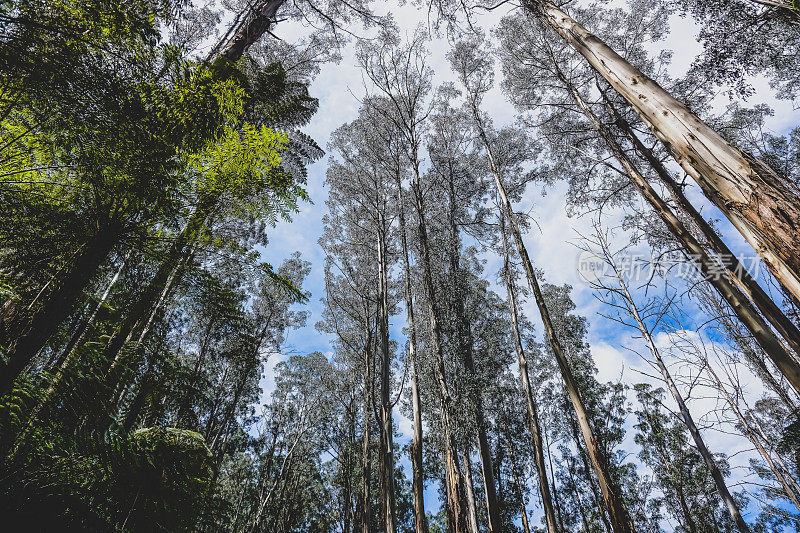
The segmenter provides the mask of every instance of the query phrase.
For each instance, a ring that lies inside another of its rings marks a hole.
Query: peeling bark
[[[552,28],[588,62],[632,107],[683,168],[699,185],[708,199],[716,205],[760,255],[781,285],[800,301],[800,192],[797,185],[782,178],[765,163],[733,146],[716,133],[685,105],[628,62],[597,37],[589,32],[565,13],[546,0],[527,0],[525,4],[528,10]]]
[[[626,155],[613,135],[594,113],[574,86],[561,71],[554,57],[550,56],[557,75],[592,125],[605,142],[609,149],[624,168],[626,173],[633,184],[656,212],[670,231],[696,261],[698,267],[704,276],[715,288],[754,337],[776,366],[798,392],[800,392],[800,364],[794,358],[736,285],[726,275],[717,275],[720,266],[708,252],[675,215],[666,203],[655,191]]]

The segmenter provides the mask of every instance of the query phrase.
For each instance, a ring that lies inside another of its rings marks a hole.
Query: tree
[[[633,525],[621,496],[609,474],[609,460],[597,445],[581,395],[580,391],[551,320],[550,315],[534,270],[527,253],[518,224],[515,219],[499,168],[494,161],[494,156],[487,134],[480,108],[481,99],[491,86],[492,80],[491,65],[484,56],[480,58],[475,52],[475,48],[464,42],[451,56],[454,68],[467,92],[467,100],[489,160],[503,211],[509,221],[510,227],[544,326],[548,342],[556,359],[572,404],[578,418],[579,425],[595,471],[599,481],[605,504],[615,531],[633,531]]]
[[[657,327],[663,315],[668,312],[669,304],[663,310],[657,305],[646,304],[640,307],[632,295],[616,261],[614,252],[610,250],[608,238],[597,225],[594,243],[598,248],[602,258],[611,269],[619,288],[615,288],[602,279],[595,281],[595,286],[605,294],[610,304],[620,310],[617,320],[623,324],[638,329],[673,399],[678,406],[681,419],[692,437],[698,452],[706,465],[718,492],[738,530],[749,533],[750,529],[742,517],[738,506],[730,492],[715,459],[707,447],[681,393],[677,387],[653,338],[653,328]],[[696,531],[696,525],[688,513],[687,505],[681,492],[679,494],[687,525],[690,530]],[[647,319],[653,320],[653,326],[646,323]],[[627,315],[624,319],[622,313]]]
[[[416,212],[425,299],[427,303],[432,346],[435,362],[434,368],[439,395],[444,446],[448,507],[458,533],[466,531],[465,489],[455,445],[451,394],[446,380],[442,347],[441,320],[431,270],[431,258],[426,217],[426,210],[420,172],[420,154],[422,143],[423,124],[429,112],[425,100],[430,90],[430,68],[425,64],[422,33],[417,33],[407,47],[399,49],[396,36],[386,33],[374,44],[363,43],[359,53],[359,59],[366,74],[379,90],[388,97],[392,105],[392,113],[387,118],[394,121],[403,138],[406,154],[412,173],[411,186]]]
[[[716,500],[711,499],[713,482],[705,461],[699,455],[687,442],[684,426],[676,422],[670,423],[670,417],[662,411],[661,399],[664,392],[660,389],[653,389],[646,385],[636,385],[637,397],[641,407],[636,413],[638,419],[636,441],[642,448],[640,456],[653,470],[665,495],[666,507],[684,529],[691,532],[733,530],[731,518],[721,510]],[[714,461],[725,469],[726,465],[724,457],[718,456]]]

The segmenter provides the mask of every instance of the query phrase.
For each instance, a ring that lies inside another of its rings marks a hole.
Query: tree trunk
[[[122,230],[115,224],[109,223],[101,227],[89,241],[85,243],[71,264],[61,272],[51,281],[53,289],[31,317],[21,316],[22,311],[18,311],[4,318],[4,324],[0,324],[0,332],[5,338],[0,338],[0,344],[7,344],[7,363],[0,365],[0,396],[9,392],[16,380],[38,352],[44,347],[61,324],[69,315],[94,276],[113,248],[117,243]]]
[[[159,270],[157,280],[148,287],[148,292],[156,286],[160,289],[154,300],[150,300],[149,309],[144,308],[145,311],[149,311],[144,320],[131,321],[132,326],[123,340],[118,344],[111,344],[114,339],[113,336],[106,348],[103,361],[108,361],[113,355],[113,359],[103,379],[103,390],[100,398],[114,398],[121,391],[126,371],[134,371],[140,366],[139,348],[147,337],[152,326],[156,321],[172,290],[182,277],[184,268],[192,254],[191,249],[186,249],[186,256],[180,258],[178,264],[172,265],[167,273],[165,267],[168,265],[163,264]],[[162,269],[166,275],[162,285],[161,280]],[[136,331],[138,331],[138,338],[134,339]]]
[[[362,525],[362,533],[370,533],[372,513],[371,508],[371,445],[370,441],[371,425],[372,386],[373,382],[372,371],[373,366],[372,357],[372,334],[370,329],[367,325],[365,337],[365,379],[363,397],[362,463],[362,496],[363,501],[361,521]]]
[[[558,531],[565,531],[563,519],[563,514],[554,475],[554,469],[552,461],[552,456],[550,452],[550,445],[549,438],[546,431],[543,433],[545,440],[545,450],[547,451],[548,463],[550,470],[550,484],[553,488],[552,498],[556,513],[556,516],[558,520]]]
[[[116,224],[108,224],[98,230],[71,265],[55,284],[55,291],[27,323],[26,327],[10,329],[22,332],[17,338],[8,340],[0,338],[0,344],[10,345],[7,354],[8,362],[0,370],[0,395],[7,393],[16,379],[35,355],[41,350],[64,319],[69,315],[80,295],[118,240],[121,230]],[[244,16],[237,17],[237,22],[222,41],[213,50],[209,59],[214,62],[222,60],[232,63],[240,59],[248,47],[266,33],[274,22],[276,13],[285,0],[262,0],[258,6],[251,7]],[[11,325],[1,324],[0,333],[8,331]]]
[[[458,229],[456,221],[456,202],[452,168],[448,183],[449,205],[450,244],[448,252],[451,272],[454,281],[455,299],[455,307],[458,349],[461,354],[465,370],[472,379],[476,376],[474,365],[473,343],[471,327],[465,308],[465,300],[467,292],[466,280],[460,267],[460,242]],[[469,399],[472,406],[477,429],[478,450],[481,464],[489,522],[489,532],[494,533],[501,533],[502,527],[491,455],[488,440],[482,394],[480,390],[470,391],[475,396]]]
[[[626,100],[686,171],[698,183],[708,199],[716,205],[762,257],[781,285],[800,301],[800,193],[796,184],[782,178],[764,162],[734,147],[715,132],[688,108],[562,11],[546,0],[526,0],[526,8],[550,26],[570,45]]]
[[[556,73],[592,125],[605,142],[608,148],[623,167],[632,183],[660,217],[669,230],[684,248],[689,256],[693,258],[704,277],[720,294],[781,372],[785,375],[795,389],[800,393],[800,364],[796,361],[754,308],[751,303],[726,275],[720,273],[719,263],[712,258],[708,252],[675,215],[667,204],[649,184],[625,153],[611,132],[597,117],[571,82],[564,75],[552,54],[551,58]]]
[[[201,342],[194,368],[182,401],[178,410],[178,425],[186,429],[196,429],[190,426],[196,421],[193,410],[196,394],[196,388],[199,378],[211,340],[213,332],[213,328],[217,320],[217,316],[211,316],[207,325],[201,338]]]
[[[606,98],[606,106],[620,129],[626,136],[640,155],[645,158],[657,174],[660,180],[668,189],[673,199],[682,211],[695,225],[714,252],[743,292],[747,294],[761,313],[783,337],[794,352],[800,355],[800,331],[796,326],[775,303],[750,274],[748,270],[731,251],[718,234],[686,198],[684,191],[657,157],[644,144],[633,131],[629,124]]]
[[[125,256],[117,270],[98,301],[93,311],[89,317],[81,322],[59,357],[56,363],[59,372],[69,366],[77,348],[83,340],[86,333],[93,324],[109,296],[111,291],[117,282],[131,254],[130,250]],[[56,381],[58,374],[52,380]]]
[[[511,457],[511,461],[513,480],[515,489],[519,502],[521,514],[521,519],[523,527],[523,533],[531,533],[530,526],[529,526],[525,499],[521,481],[519,475],[514,457],[515,452],[512,450],[510,451]],[[548,531],[552,531],[551,530],[548,523]]]
[[[284,4],[286,0],[262,0],[254,5],[248,5],[246,13],[239,13],[223,39],[212,50],[207,61],[214,62],[223,59],[231,63],[238,61],[250,46],[258,40],[261,36],[269,31],[271,26],[276,22],[276,14],[280,7]]]
[[[59,360],[57,369],[47,388],[37,403],[28,414],[25,426],[16,439],[8,458],[13,458],[29,434],[43,409],[49,405],[50,401],[60,388],[68,370],[72,365],[75,359],[77,349],[86,333],[93,323],[122,272],[129,256],[126,256],[117,270],[98,301],[91,315],[82,322],[65,348]]]
[[[179,266],[186,258],[191,251],[191,245],[195,242],[211,212],[217,204],[219,196],[213,195],[204,199],[190,216],[184,227],[172,243],[155,275],[146,288],[133,303],[118,329],[111,337],[106,345],[103,355],[103,360],[111,362],[107,372],[106,383],[115,386],[126,359],[121,352],[126,345],[132,341],[136,327],[141,327],[145,318],[159,300],[165,297],[164,292],[169,289],[170,283],[174,278]],[[133,350],[124,350],[128,352]]]
[[[464,476],[466,491],[468,514],[468,521],[469,533],[478,533],[478,526],[477,511],[474,493],[474,486],[472,478],[472,467],[468,449],[465,449],[462,455],[462,463],[464,470]]]
[[[406,232],[406,226],[402,184],[398,176],[397,185],[398,209],[403,261],[405,288],[404,292],[409,332],[409,351],[413,417],[413,436],[411,446],[411,455],[413,475],[412,488],[414,499],[414,520],[416,533],[428,533],[428,526],[424,506],[424,480],[423,476],[424,468],[423,464],[421,403],[417,370],[416,357],[417,340],[411,284],[411,274]]]
[[[381,398],[380,415],[380,440],[381,448],[379,469],[381,489],[382,511],[386,533],[394,533],[397,527],[396,520],[394,488],[394,470],[392,408],[390,390],[391,385],[390,374],[391,367],[390,363],[388,302],[387,269],[385,230],[385,219],[380,215],[380,225],[378,239],[378,295],[379,339],[381,356],[380,369]]]
[[[790,21],[795,24],[800,24],[800,3],[789,0],[750,0],[750,1],[775,10],[779,13],[784,16]]]
[[[665,383],[679,408],[680,416],[690,433],[699,452],[710,471],[718,492],[737,527],[743,533],[749,533],[750,529],[742,517],[738,507],[730,493],[726,483],[712,455],[707,448],[687,406],[660,354],[648,329],[621,274],[609,256],[607,256],[607,260],[614,271],[627,304],[627,311],[635,321],[640,332],[645,340]]]
[[[490,164],[501,201],[502,208],[507,216],[516,244],[544,326],[546,337],[556,359],[567,392],[571,401],[595,472],[599,481],[605,505],[610,517],[615,533],[633,533],[634,527],[619,490],[610,476],[608,459],[597,445],[579,389],[554,328],[535,273],[526,250],[519,227],[516,221],[488,140],[482,126],[478,109],[473,106],[473,112]]]
[[[444,460],[447,484],[447,501],[455,527],[455,533],[464,533],[467,529],[467,513],[465,507],[465,493],[464,482],[460,472],[459,463],[452,422],[452,401],[446,379],[442,346],[439,313],[436,307],[436,297],[431,270],[430,252],[427,237],[424,202],[420,187],[419,167],[415,165],[412,187],[418,218],[418,226],[425,295],[428,311],[431,334],[432,349],[435,359],[434,371],[440,398],[442,432],[444,437]]]
[[[548,533],[557,533],[556,517],[546,471],[538,410],[533,394],[528,372],[527,360],[525,354],[520,333],[516,297],[516,290],[511,270],[510,253],[505,227],[505,218],[501,212],[499,216],[503,245],[504,267],[504,277],[508,294],[509,308],[512,325],[512,335],[517,355],[522,391],[525,398],[528,423],[534,445],[534,463],[537,471],[538,483],[543,505]]]
[[[584,533],[590,533],[591,529],[589,525],[588,519],[577,489],[577,481],[574,476],[575,466],[574,458],[570,458],[570,467],[567,471],[571,481],[574,495],[574,501],[578,508],[582,521]],[[605,531],[609,531],[607,527]]]

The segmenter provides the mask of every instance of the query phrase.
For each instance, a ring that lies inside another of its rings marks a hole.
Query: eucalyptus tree
[[[796,184],[782,177],[766,163],[726,141],[686,105],[608,44],[558,7],[546,0],[525,0],[520,17],[526,17],[529,24],[540,22],[544,29],[552,31],[586,60],[589,66],[599,75],[623,98],[687,173],[760,255],[783,287],[796,297],[800,299],[800,249],[793,246],[798,240],[798,228],[795,221],[800,219],[796,209],[800,192]],[[431,1],[445,12],[450,10],[443,0]],[[636,1],[631,11],[646,12]],[[460,3],[467,10],[476,6]]]
[[[794,405],[785,403],[782,398],[765,394],[754,400],[749,394],[749,376],[740,367],[736,346],[730,347],[720,344],[713,344],[704,339],[713,331],[701,336],[678,330],[673,325],[670,335],[670,349],[680,362],[695,365],[702,370],[697,375],[696,383],[713,391],[727,408],[715,412],[718,423],[727,423],[735,427],[736,431],[749,440],[764,462],[751,458],[751,470],[766,482],[761,488],[764,496],[762,512],[755,527],[762,528],[765,515],[774,514],[776,509],[785,507],[783,499],[800,509],[800,487],[796,467],[789,458],[792,453],[782,444],[794,439],[793,428],[795,424]],[[779,517],[795,523],[798,517],[784,509],[777,512]]]
[[[258,457],[257,497],[251,502],[252,506],[246,516],[244,529],[252,533],[265,531],[330,530],[332,517],[327,512],[328,498],[321,480],[321,456],[326,444],[319,429],[328,411],[333,408],[326,381],[330,374],[330,363],[320,352],[303,356],[292,356],[287,361],[279,363],[276,369],[276,387],[264,409],[265,422],[261,439],[265,444]]]
[[[648,149],[632,129],[627,121],[617,111],[613,104],[606,100],[606,107],[611,118],[639,155],[643,157],[667,189],[672,200],[677,206],[680,213],[687,217],[708,246],[719,259],[741,290],[751,299],[754,305],[784,339],[788,346],[796,353],[800,353],[800,330],[759,284],[742,262],[740,262],[714,229],[688,200],[682,188],[652,150]],[[769,136],[765,140],[775,147],[770,151],[762,151],[760,155],[770,157],[772,161],[785,161],[787,154],[775,153],[782,148],[780,139]],[[783,175],[790,176],[784,163],[780,168]]]
[[[708,470],[708,465],[694,447],[689,445],[685,427],[665,412],[662,404],[663,390],[640,384],[635,387],[640,408],[636,410],[637,422],[636,442],[641,446],[640,458],[653,469],[663,495],[663,505],[682,528],[689,532],[718,531],[733,531],[734,524],[730,516],[713,496],[714,488],[713,474]],[[727,459],[718,454],[713,460],[723,472],[728,470]]]
[[[352,215],[357,222],[360,213],[352,209],[343,215],[338,211],[346,211],[348,207],[332,204],[330,213],[324,220],[326,227],[320,242],[326,253],[325,276],[325,293],[323,319],[317,324],[317,328],[334,336],[333,345],[337,354],[354,373],[360,368],[362,385],[361,416],[360,493],[358,497],[358,523],[361,530],[365,533],[373,529],[374,518],[372,510],[373,493],[372,482],[373,428],[375,424],[373,401],[375,382],[376,321],[377,317],[377,271],[373,248],[374,236],[356,224],[347,224],[347,214]],[[355,248],[360,248],[359,253],[353,253]],[[363,253],[365,248],[371,253]]]
[[[800,333],[742,266],[714,231],[688,202],[663,165],[638,142],[630,129],[626,129],[633,143],[642,151],[647,163],[651,165],[708,240],[709,245],[700,242],[642,174],[633,160],[627,154],[616,134],[604,124],[588,102],[579,85],[586,75],[578,65],[577,74],[572,74],[557,56],[557,52],[537,33],[532,31],[525,50],[519,50],[520,37],[505,32],[505,45],[511,49],[506,56],[504,69],[515,72],[508,86],[518,104],[526,108],[530,105],[524,95],[529,94],[533,87],[524,85],[525,78],[538,80],[538,84],[558,84],[563,88],[603,141],[604,147],[623,168],[622,172],[651,206],[675,238],[695,260],[706,278],[728,303],[759,344],[796,389],[800,386],[800,366],[796,363],[788,346],[799,346]],[[786,344],[775,334],[759,312],[759,308],[788,342]],[[523,63],[512,62],[512,58],[518,58],[521,53],[528,60]],[[722,268],[730,272],[730,277],[717,275]],[[624,123],[614,110],[615,116],[624,128]],[[725,259],[718,259],[715,252]],[[636,57],[636,49],[630,53]]]
[[[403,139],[407,159],[411,168],[411,187],[415,205],[424,291],[431,334],[431,345],[440,406],[448,510],[458,533],[466,531],[467,525],[465,488],[459,464],[454,432],[452,399],[445,372],[441,326],[441,315],[432,276],[431,251],[428,235],[426,201],[421,180],[421,159],[425,121],[430,112],[429,96],[432,72],[425,59],[424,35],[418,30],[407,46],[400,46],[398,36],[384,31],[378,40],[360,43],[357,57],[366,76],[391,102],[393,112],[386,117],[394,122]]]
[[[600,278],[592,282],[594,288],[600,291],[608,304],[618,310],[615,320],[624,325],[636,329],[644,340],[660,374],[678,408],[681,419],[692,437],[698,452],[702,458],[714,482],[719,495],[739,531],[749,532],[750,528],[743,518],[738,505],[732,496],[713,454],[709,451],[703,438],[681,392],[675,382],[654,339],[654,334],[666,314],[670,312],[672,297],[668,295],[666,305],[654,300],[640,305],[632,293],[617,260],[619,253],[610,250],[609,237],[598,224],[595,228],[596,232],[587,248],[591,254],[593,245],[598,255],[610,269],[609,277],[611,281]],[[686,520],[690,530],[697,530],[691,518],[687,515]],[[686,509],[686,503],[682,499],[681,508]]]
[[[335,162],[329,167],[327,182],[331,189],[329,201],[346,226],[341,228],[346,233],[339,238],[346,242],[351,231],[347,226],[354,226],[366,236],[373,234],[374,247],[368,242],[351,242],[366,260],[374,260],[377,274],[377,306],[378,344],[380,356],[379,374],[380,390],[380,443],[379,470],[383,521],[388,531],[394,531],[397,526],[394,489],[394,456],[392,410],[392,360],[389,333],[389,319],[395,308],[394,297],[389,294],[389,272],[397,256],[390,249],[394,236],[391,228],[396,210],[394,203],[396,198],[395,187],[399,170],[389,151],[392,143],[385,143],[386,136],[381,134],[382,115],[377,106],[385,106],[386,102],[367,100],[358,118],[334,132],[330,146],[341,158],[341,162]]]
[[[389,101],[379,97],[371,97],[368,104],[372,108],[372,114],[376,115],[372,130],[383,149],[379,151],[385,172],[390,176],[394,175],[394,184],[389,183],[389,188],[394,187],[396,196],[395,209],[398,225],[400,255],[402,259],[404,304],[407,320],[408,349],[406,363],[411,382],[411,416],[413,428],[413,434],[410,450],[412,466],[412,488],[414,503],[414,522],[417,533],[427,533],[428,525],[424,502],[423,432],[422,423],[422,407],[420,377],[422,363],[419,353],[418,327],[414,310],[414,294],[412,278],[416,275],[412,271],[406,214],[406,203],[408,194],[403,185],[409,172],[409,164],[402,141],[402,137],[393,121],[386,119],[386,114],[392,112]]]
[[[452,108],[447,102],[453,92],[445,88],[431,117],[431,131],[427,147],[431,165],[429,172],[432,192],[446,199],[447,205],[446,212],[447,242],[445,246],[450,279],[450,298],[455,327],[450,337],[455,338],[454,348],[463,366],[467,381],[466,402],[473,414],[489,519],[489,531],[501,531],[500,510],[497,499],[491,451],[489,445],[481,388],[469,385],[475,375],[475,340],[473,334],[475,317],[468,316],[466,305],[470,288],[462,261],[462,228],[468,228],[473,237],[485,226],[483,205],[487,189],[476,174],[476,170],[481,168],[479,154],[475,152],[469,118],[463,111]]]
[[[544,325],[548,343],[558,363],[560,371],[578,420],[581,432],[603,495],[604,502],[615,531],[633,531],[634,527],[618,488],[609,474],[609,459],[597,445],[581,393],[554,327],[536,275],[527,253],[518,224],[515,219],[499,168],[494,160],[494,153],[487,134],[488,128],[480,106],[483,97],[493,84],[492,61],[481,53],[475,42],[471,43],[463,41],[449,55],[452,66],[466,91],[467,104],[471,112],[487,155],[500,198],[502,208],[509,221],[510,227],[541,317]]]
[[[688,254],[695,258],[703,275],[715,288],[730,306],[778,368],[787,378],[796,390],[800,392],[800,366],[782,341],[772,331],[767,323],[741,289],[726,276],[716,275],[721,265],[681,222],[626,155],[614,136],[601,122],[575,87],[567,79],[556,64],[557,72],[577,103],[598,132],[603,138],[616,158],[624,168],[626,172],[670,230],[686,249]],[[784,331],[791,332],[794,328],[784,317],[775,321],[781,326],[786,325]],[[796,344],[796,335],[787,332],[788,339]],[[776,306],[776,313],[783,315]],[[756,282],[751,282],[753,286],[757,286]]]
[[[539,490],[541,495],[548,532],[553,533],[558,530],[557,522],[545,460],[545,456],[542,441],[542,425],[540,421],[539,412],[532,388],[528,371],[528,360],[526,356],[519,324],[520,318],[517,303],[516,271],[512,268],[510,251],[505,224],[505,218],[501,213],[499,217],[503,249],[503,276],[506,288],[510,316],[512,323],[512,336],[518,360],[521,387],[525,399],[528,429],[533,441],[533,452]]]

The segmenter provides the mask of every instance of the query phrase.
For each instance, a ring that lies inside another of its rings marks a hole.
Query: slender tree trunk
[[[603,524],[605,532],[612,532],[613,527],[606,512],[606,508],[603,502],[602,494],[598,494],[598,488],[591,474],[592,469],[587,458],[587,454],[581,444],[582,439],[580,433],[579,427],[574,421],[570,421],[570,428],[572,432],[572,438],[575,445],[576,453],[582,464],[586,482],[589,488],[589,494],[598,514],[598,517]]]
[[[719,235],[687,199],[681,186],[674,180],[672,175],[661,162],[633,131],[629,123],[619,114],[610,101],[606,99],[606,106],[620,129],[631,142],[638,153],[645,158],[667,188],[672,198],[682,211],[695,225],[712,250],[716,253],[722,263],[743,292],[747,294],[761,313],[783,337],[794,352],[800,355],[800,331],[762,288],[724,242]]]
[[[525,498],[519,474],[516,463],[514,459],[514,452],[512,449],[511,454],[511,461],[512,473],[515,491],[519,500],[521,515],[521,519],[523,527],[523,533],[531,533],[530,527],[528,521]],[[548,527],[548,531],[550,531],[549,526]]]
[[[412,468],[413,472],[412,487],[414,498],[414,517],[416,533],[428,533],[427,518],[425,514],[424,501],[423,454],[422,445],[423,435],[420,398],[416,359],[417,340],[411,284],[411,274],[406,232],[405,210],[402,185],[398,174],[397,187],[397,195],[404,273],[405,288],[404,292],[409,332],[409,351],[413,417],[413,435],[411,449]]]
[[[593,467],[602,491],[605,506],[608,511],[615,533],[629,533],[634,531],[634,527],[618,488],[609,474],[609,460],[597,445],[579,389],[554,328],[534,270],[523,242],[521,234],[495,162],[492,150],[482,126],[478,109],[473,105],[473,112],[485,148],[488,156],[491,168],[500,197],[502,208],[506,214],[530,285],[545,328],[546,337],[558,364],[566,390],[572,403]]]
[[[603,250],[607,261],[612,267],[627,305],[627,311],[635,321],[640,332],[645,340],[666,385],[679,408],[681,418],[691,435],[697,449],[707,466],[714,480],[718,492],[737,527],[743,533],[749,533],[750,529],[744,520],[737,505],[732,496],[712,454],[708,450],[702,437],[685,402],[661,356],[660,352],[656,346],[651,334],[639,312],[638,308],[622,276],[613,260],[608,254],[607,250]]]
[[[0,344],[5,344],[7,348],[6,355],[8,362],[0,365],[0,396],[9,392],[16,380],[38,352],[44,347],[61,324],[70,314],[93,277],[119,240],[121,230],[117,224],[109,223],[101,227],[89,241],[85,243],[71,264],[59,273],[51,282],[53,288],[31,316],[27,316],[27,311],[17,311],[3,319],[7,322],[0,325]]]
[[[55,382],[59,372],[70,365],[70,362],[74,355],[76,349],[84,339],[86,332],[90,329],[108,298],[112,289],[116,284],[130,257],[131,250],[125,256],[117,270],[98,301],[90,316],[81,322],[59,357],[56,365],[59,369],[53,379]]]
[[[477,511],[474,493],[474,484],[472,478],[472,466],[469,454],[471,454],[469,450],[465,449],[462,454],[462,463],[464,470],[464,476],[466,491],[468,514],[469,519],[468,521],[469,533],[478,533],[478,524]]]
[[[556,518],[545,465],[541,431],[537,407],[533,394],[528,372],[528,367],[520,333],[516,297],[516,290],[511,270],[510,253],[505,227],[505,218],[501,211],[499,215],[503,246],[504,266],[504,277],[508,294],[509,308],[512,325],[512,334],[517,355],[522,391],[525,398],[528,424],[534,447],[534,463],[537,471],[538,483],[543,505],[548,533],[557,533]]]
[[[372,371],[373,366],[372,357],[372,332],[367,325],[365,339],[365,381],[363,395],[362,464],[362,496],[363,500],[361,521],[363,533],[370,533],[372,513],[371,508],[371,440],[372,386],[373,382]]]
[[[191,250],[187,250],[187,256],[181,258],[177,265],[173,265],[163,284],[158,284],[160,289],[157,299],[153,301],[143,324],[133,324],[138,326],[138,337],[134,339],[136,331],[132,329],[127,334],[123,343],[114,351],[110,350],[108,345],[104,353],[108,358],[114,353],[114,357],[104,377],[101,398],[106,397],[113,398],[121,392],[126,371],[135,371],[141,363],[139,348],[147,337],[153,325],[157,320],[169,296],[182,277],[185,266],[192,254]]]
[[[584,532],[588,533],[591,531],[586,513],[585,511],[577,489],[577,481],[573,473],[575,469],[574,457],[571,460],[571,468],[568,469],[568,473],[572,484],[575,501],[581,517]],[[606,527],[606,531],[608,531],[608,527]],[[600,511],[602,515],[602,510],[600,510]]]
[[[472,379],[476,376],[474,365],[473,342],[471,328],[465,309],[465,300],[467,292],[466,280],[460,266],[460,244],[459,233],[456,220],[456,200],[452,169],[448,181],[449,206],[450,244],[448,252],[450,264],[451,275],[455,281],[455,312],[457,319],[457,339],[465,370]],[[481,464],[489,522],[489,531],[493,533],[501,533],[502,525],[494,475],[491,453],[488,442],[483,402],[481,391],[477,390],[470,400],[477,429],[478,450]]]
[[[431,264],[426,223],[424,202],[421,189],[418,163],[414,167],[412,187],[418,218],[418,228],[425,295],[430,324],[432,349],[435,360],[434,371],[440,398],[442,431],[444,439],[444,457],[447,485],[447,500],[453,519],[456,533],[464,533],[467,528],[467,511],[465,507],[465,493],[464,482],[460,472],[459,463],[453,428],[452,401],[446,379],[442,346],[439,313],[436,307],[436,297],[431,270]],[[415,153],[413,160],[418,161]]]
[[[609,149],[624,168],[631,181],[656,212],[667,227],[694,260],[707,281],[712,284],[751,333],[779,370],[784,374],[795,389],[800,393],[800,365],[753,307],[751,303],[726,275],[720,275],[720,264],[712,258],[708,252],[675,215],[664,200],[659,196],[626,155],[614,136],[593,112],[575,87],[565,76],[551,54],[555,71],[587,118],[605,142]]]
[[[626,100],[686,171],[698,183],[708,199],[716,205],[762,257],[782,286],[800,301],[800,193],[796,184],[782,178],[764,162],[735,148],[715,132],[687,107],[562,11],[546,0],[526,0],[527,9],[552,28],[570,45]]]
[[[196,393],[196,387],[199,376],[205,361],[206,354],[211,341],[214,326],[217,320],[217,315],[210,318],[201,339],[201,343],[195,363],[194,368],[178,412],[178,422],[181,427],[189,428],[193,421],[193,409]]]
[[[122,351],[128,353],[134,351],[132,347],[125,346],[132,341],[137,326],[141,327],[145,319],[159,300],[165,297],[165,290],[169,290],[170,282],[174,279],[180,265],[191,253],[192,245],[198,237],[202,228],[218,201],[218,196],[214,195],[204,199],[190,216],[184,227],[172,243],[154,277],[132,305],[119,327],[106,344],[102,360],[111,361],[106,378],[106,383],[115,386],[126,361]]]
[[[545,450],[547,451],[548,463],[550,470],[550,484],[553,488],[553,502],[555,509],[559,527],[558,528],[559,531],[565,531],[563,519],[563,514],[560,503],[554,475],[554,469],[552,461],[552,456],[550,452],[550,442],[546,431],[543,432],[545,440]]]
[[[381,355],[380,370],[381,398],[380,416],[381,420],[380,442],[381,446],[380,469],[382,512],[386,533],[394,533],[397,527],[396,520],[394,486],[394,470],[392,408],[390,390],[391,383],[390,376],[391,366],[389,344],[389,334],[387,268],[385,230],[386,225],[383,215],[379,215],[380,221],[378,240],[378,289],[379,339]]]

